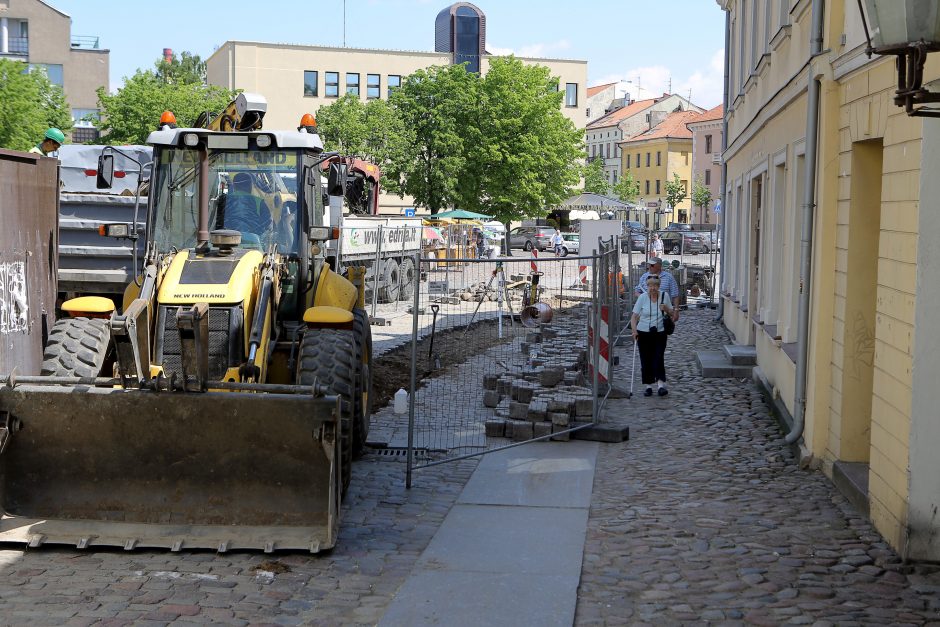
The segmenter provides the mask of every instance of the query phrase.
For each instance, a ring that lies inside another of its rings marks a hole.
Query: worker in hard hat
[[[29,153],[45,156],[56,156],[52,153],[56,153],[65,140],[65,135],[60,129],[53,127],[47,130],[42,141],[38,144],[29,150]]]

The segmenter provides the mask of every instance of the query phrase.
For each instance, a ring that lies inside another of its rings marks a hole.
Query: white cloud
[[[710,108],[722,102],[723,90],[723,49],[719,49],[712,56],[706,66],[694,70],[689,74],[674,72],[668,67],[659,65],[631,68],[624,72],[604,75],[591,82],[592,86],[623,81],[629,81],[626,87],[634,99],[657,97],[669,91],[687,98],[691,90],[692,102],[706,108]]]
[[[501,56],[507,56],[511,54],[521,57],[527,57],[548,58],[560,56],[562,52],[570,49],[571,45],[567,38],[552,42],[542,42],[524,45],[514,48],[486,45],[487,51],[494,55]]]

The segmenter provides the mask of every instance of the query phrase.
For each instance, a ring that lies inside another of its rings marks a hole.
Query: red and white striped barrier
[[[594,316],[591,314],[588,330],[588,362],[589,374],[593,380],[594,372],[594,363],[598,362],[598,381],[602,383],[608,383],[609,371],[610,349],[608,341],[609,335],[608,325],[609,317],[609,306],[601,306],[599,347],[600,359],[595,359],[593,354],[594,350]]]
[[[538,257],[538,251],[536,248],[532,248],[531,270],[532,273],[537,273],[538,271],[537,263]]]
[[[588,285],[588,265],[579,265],[579,275],[578,282],[582,285]]]

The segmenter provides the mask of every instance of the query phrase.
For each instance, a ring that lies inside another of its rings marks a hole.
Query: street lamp
[[[866,51],[870,58],[872,54],[897,56],[898,86],[894,100],[895,104],[904,108],[909,116],[940,117],[940,109],[923,105],[940,102],[940,93],[930,92],[923,85],[923,71],[928,53],[940,51],[940,5],[934,0],[864,0],[865,8],[861,7],[863,0],[857,0],[868,45]]]

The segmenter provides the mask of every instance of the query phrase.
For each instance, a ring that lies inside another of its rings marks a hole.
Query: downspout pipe
[[[792,429],[785,439],[788,444],[793,444],[801,438],[805,427],[806,399],[809,344],[810,304],[812,281],[812,259],[814,220],[816,203],[816,180],[818,149],[819,106],[821,83],[813,74],[813,60],[822,53],[823,36],[824,0],[813,0],[808,91],[807,100],[806,161],[804,184],[804,201],[802,207],[802,224],[800,270],[801,279],[798,318],[797,356],[794,401],[794,419]]]
[[[730,104],[730,73],[729,69],[730,59],[730,37],[731,19],[730,10],[726,9],[725,14],[724,69],[723,98],[723,115],[721,149],[722,155],[721,176],[719,194],[722,214],[727,215],[727,166],[724,156],[728,143],[728,116]],[[716,291],[721,291],[721,287],[724,277],[725,244],[726,239],[723,237],[725,222],[719,214],[718,219],[717,239],[723,243],[719,251],[719,257],[718,268],[720,276],[716,273],[712,294],[713,298]],[[715,322],[721,322],[723,318],[723,304],[719,295]]]

